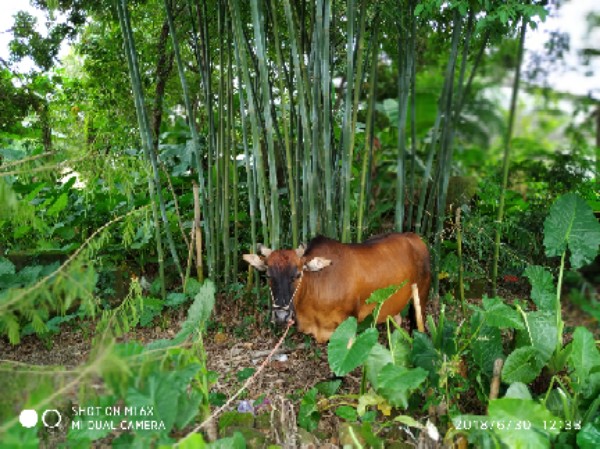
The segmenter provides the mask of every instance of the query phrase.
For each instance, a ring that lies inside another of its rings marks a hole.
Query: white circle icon
[[[26,428],[32,428],[37,424],[38,420],[38,415],[36,411],[31,409],[26,409],[21,412],[19,416],[19,420],[22,426]]]
[[[62,418],[62,417],[59,411],[54,409],[47,409],[49,410],[45,410],[43,414],[41,419],[45,427],[50,428],[56,428],[60,425]],[[47,415],[49,414],[51,413],[55,414],[56,418],[56,422],[55,423],[52,419],[49,423],[47,420]]]

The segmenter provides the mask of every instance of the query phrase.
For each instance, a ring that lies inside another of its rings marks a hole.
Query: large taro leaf
[[[549,214],[544,223],[544,244],[547,256],[561,256],[568,247],[571,253],[570,260],[573,268],[579,268],[589,263],[596,257],[600,243],[600,226],[591,209],[585,201],[573,193],[569,193],[557,199],[552,206]]]
[[[530,296],[540,311],[541,310],[546,310],[555,311],[556,303],[556,292],[552,274],[545,268],[541,266],[533,265],[527,267],[524,272],[525,276],[529,279],[532,288]]]
[[[506,446],[512,448],[550,448],[550,436],[559,434],[559,428],[552,428],[552,423],[557,421],[556,417],[541,404],[531,400],[516,398],[503,398],[490,401],[488,407],[488,422],[494,424],[494,431]]]
[[[539,361],[542,365],[546,364],[554,352],[558,343],[558,330],[556,321],[556,317],[553,312],[546,311],[526,312],[525,317],[527,325],[526,329],[517,331],[516,341],[518,347],[532,345],[538,352]]]
[[[338,327],[332,335],[328,347],[328,358],[330,367],[337,376],[344,376],[362,364],[367,358],[372,348],[377,341],[378,333],[375,328],[371,328],[362,333],[357,336],[356,332],[357,328],[357,322],[355,317],[350,317],[338,326]]]
[[[392,406],[400,406],[404,408],[408,408],[408,396],[422,384],[426,379],[428,375],[426,370],[419,367],[411,369],[411,368],[400,367],[390,363],[382,369],[378,377],[378,391]]]
[[[584,397],[591,397],[600,391],[600,351],[597,349],[593,334],[587,329],[583,327],[577,327],[573,335],[572,350],[569,357],[570,365],[573,367],[577,380],[575,388],[582,393]]]
[[[491,377],[495,360],[499,358],[505,359],[502,342],[501,333],[499,328],[486,325],[480,322],[485,319],[489,311],[483,312],[479,310],[471,316],[471,329],[480,329],[470,348],[473,359],[478,366],[487,376]]]
[[[526,346],[514,350],[507,358],[503,367],[502,374],[502,381],[506,383],[521,382],[527,384],[533,381],[540,374],[544,364],[539,362],[539,354],[535,347],[530,346]]]
[[[500,329],[506,328],[513,329],[523,329],[524,327],[523,320],[519,313],[513,308],[507,305],[499,298],[489,298],[485,297],[482,299],[485,312],[485,324],[491,327],[496,327]]]
[[[437,382],[439,378],[439,369],[442,363],[442,356],[435,348],[430,338],[426,334],[419,332],[414,332],[413,337],[413,346],[411,354],[411,360],[413,364],[426,370],[429,374],[430,379],[434,382]]]

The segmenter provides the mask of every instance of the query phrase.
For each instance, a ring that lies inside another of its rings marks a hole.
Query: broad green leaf
[[[311,388],[302,398],[298,415],[298,422],[299,426],[310,432],[314,431],[317,428],[320,417],[319,408],[318,410],[316,395],[317,397],[317,388]]]
[[[517,349],[508,356],[505,362],[502,372],[502,380],[506,383],[521,382],[526,384],[531,382],[540,374],[543,364],[538,363],[539,357],[538,352],[533,346],[526,346]]]
[[[596,449],[600,447],[600,417],[598,417],[592,422],[588,422],[581,430],[577,435],[577,444],[578,448],[583,449]]]
[[[190,433],[185,437],[177,442],[177,449],[203,449],[207,447],[207,446],[203,438],[201,433]],[[173,447],[170,445],[160,445],[158,449],[170,449]]]
[[[327,397],[333,396],[338,390],[342,382],[341,378],[337,380],[327,381],[321,382],[315,385],[318,392]]]
[[[208,447],[211,449],[246,449],[247,445],[244,437],[241,433],[236,431],[233,436],[217,440],[209,444]]]
[[[479,327],[483,316],[483,312],[473,314],[471,321],[471,328],[474,329],[480,328],[471,346],[471,353],[474,360],[477,365],[488,377],[492,377],[493,366],[496,359],[500,358],[504,359],[505,355],[503,349],[501,334],[500,329],[496,327],[491,327],[484,324]]]
[[[573,334],[573,340],[571,344],[572,350],[569,359],[571,365],[575,373],[578,382],[575,386],[586,398],[591,394],[600,390],[600,352],[596,346],[594,335],[586,328],[578,326]]]
[[[341,406],[337,408],[336,407],[335,413],[337,416],[347,421],[354,422],[358,420],[358,416],[357,412],[355,408],[350,406]]]
[[[64,210],[68,203],[68,193],[65,192],[60,195],[48,209],[47,211],[47,215],[52,216],[58,215],[62,210]]]
[[[556,289],[554,285],[552,274],[545,268],[541,266],[528,266],[524,272],[525,275],[529,280],[532,287],[531,294],[531,298],[537,306],[539,310],[544,310],[555,311],[556,305]]]
[[[517,332],[517,346],[533,346],[538,352],[539,361],[542,365],[546,364],[556,349],[558,338],[558,332],[555,313],[547,311],[538,311],[526,313],[527,328]]]
[[[518,399],[512,398],[503,398],[490,401],[488,405],[488,415],[490,419],[496,422],[503,421],[506,425],[504,429],[496,429],[502,440],[510,447],[549,447],[549,435],[556,435],[560,432],[558,428],[553,428],[548,424],[558,419],[542,405],[533,400]],[[537,434],[544,436],[545,446],[538,446],[539,440],[533,436]],[[519,429],[514,427],[520,423],[524,424],[523,428]],[[528,425],[532,428],[527,429]],[[528,446],[528,442],[532,445]]]
[[[375,343],[365,362],[365,366],[367,369],[367,378],[376,390],[378,386],[377,379],[382,368],[389,363],[393,363],[392,354],[388,349],[379,343]]]
[[[180,395],[177,416],[174,424],[178,429],[182,429],[192,422],[192,421],[199,413],[203,398],[203,394],[196,390],[192,390],[188,395],[187,391]]]
[[[589,263],[596,257],[600,243],[600,224],[594,216],[593,212],[586,202],[574,193],[569,193],[557,199],[551,208],[549,214],[544,223],[544,244],[547,256],[561,256],[569,247],[570,253],[570,261],[573,268],[579,268]]]
[[[491,298],[483,297],[483,304],[485,312],[485,319],[486,325],[503,329],[507,328],[512,329],[520,329],[524,328],[523,320],[517,311],[513,308],[507,305],[499,298]]]
[[[391,296],[399,290],[403,285],[394,285],[383,288],[376,290],[367,298],[366,303],[369,304],[373,303],[381,305]]]
[[[355,317],[351,317],[340,324],[331,337],[328,346],[328,359],[330,367],[337,376],[344,376],[362,364],[367,358],[372,348],[377,341],[378,335],[377,329],[371,328],[356,336],[357,322]]]
[[[548,395],[544,402],[546,407],[550,412],[563,419],[569,414],[572,406],[572,399],[571,395],[566,393],[563,389],[559,387],[551,390]]]
[[[165,303],[164,301],[164,305],[171,307],[174,307],[184,303],[187,300],[188,296],[183,293],[179,293],[173,292],[168,294]]]
[[[411,354],[411,359],[413,364],[424,369],[429,372],[430,379],[435,382],[439,379],[438,368],[441,364],[442,359],[440,354],[437,352],[428,336],[424,333],[416,332],[413,335],[413,346]]]
[[[514,382],[508,388],[504,397],[507,398],[525,399],[529,400],[533,398],[532,397],[527,385],[521,382]]]
[[[194,331],[203,329],[214,307],[215,287],[213,282],[209,280],[206,280],[194,298],[194,301],[188,311],[188,316],[176,338],[182,336],[188,336]]]
[[[408,396],[420,386],[426,379],[428,374],[426,370],[419,367],[412,369],[403,367],[399,367],[392,364],[387,364],[381,371],[378,377],[378,381],[379,387],[378,391],[392,406],[400,406],[404,408],[408,408]]]
[[[9,260],[3,257],[0,257],[0,278],[5,275],[14,275],[15,273],[15,265]],[[0,282],[0,288],[2,288],[2,284]]]

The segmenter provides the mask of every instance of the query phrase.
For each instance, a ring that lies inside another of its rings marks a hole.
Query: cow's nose
[[[285,324],[288,320],[290,316],[290,311],[288,310],[283,310],[277,309],[275,310],[274,311],[274,319],[275,323],[280,324]]]

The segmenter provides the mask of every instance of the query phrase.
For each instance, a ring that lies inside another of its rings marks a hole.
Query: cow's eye
[[[298,279],[301,277],[301,273],[300,272],[296,272],[298,273],[295,273],[292,277],[293,280]]]

